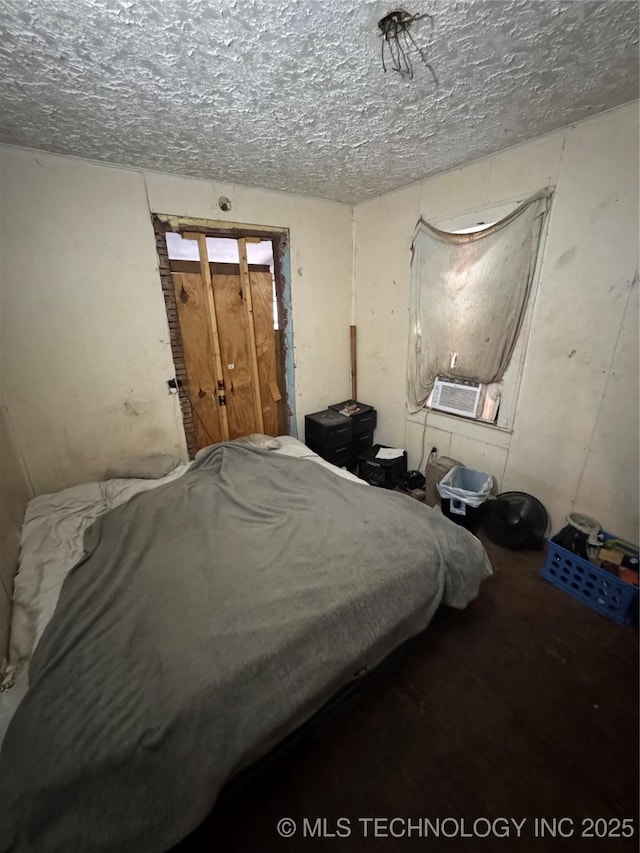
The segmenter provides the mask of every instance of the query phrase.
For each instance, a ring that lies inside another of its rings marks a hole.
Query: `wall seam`
[[[631,282],[629,289],[615,343],[608,368],[603,392],[600,399],[593,425],[585,451],[584,458],[577,484],[574,497],[571,502],[571,511],[574,511],[582,485],[594,438],[599,422],[613,368],[618,351],[623,330],[626,322],[629,305],[633,291],[634,286],[638,286],[639,274],[639,268],[637,268]]]
[[[351,240],[352,244],[351,271],[351,294],[350,317],[350,327],[349,332],[350,348],[353,344],[353,340],[351,337],[351,328],[355,329],[355,373],[353,376],[351,370],[352,363],[350,350],[349,369],[349,396],[353,395],[354,381],[357,389],[357,351],[358,347],[357,334],[356,309],[356,244],[357,236],[356,205],[351,205]]]
[[[148,210],[150,214],[152,213],[151,208],[147,180],[146,173],[142,171],[143,182]]]
[[[525,348],[523,366],[517,391],[511,427],[512,437],[508,444],[502,478],[502,483],[509,473],[509,462],[513,436],[517,430],[518,412],[518,404],[520,399],[527,363],[527,351],[529,347],[530,335],[535,323],[535,311],[539,298],[541,289],[544,285],[544,279],[545,263],[547,255],[547,240],[551,225],[553,210],[557,196],[557,188],[565,151],[568,128],[563,133],[561,150],[554,178],[554,187],[550,210],[544,228],[543,241],[543,252],[540,261],[540,269],[538,274],[529,332],[529,339]]]
[[[351,208],[351,229],[352,251],[351,286],[351,325],[356,325],[356,258],[357,248],[356,250],[357,232],[356,207],[354,204]]]
[[[31,475],[25,459],[21,444],[14,428],[12,418],[4,399],[0,399],[0,405],[4,413],[8,430],[19,460],[20,467],[29,487],[30,498],[36,497],[36,493]]]

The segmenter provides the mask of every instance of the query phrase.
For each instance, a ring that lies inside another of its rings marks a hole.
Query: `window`
[[[268,266],[272,279],[273,325],[275,331],[279,329],[278,307],[274,268],[273,248],[271,240],[263,240],[247,243],[247,258],[249,266]],[[232,238],[207,236],[206,241],[208,256],[212,262],[238,264],[239,260],[237,240]],[[194,241],[183,239],[179,233],[167,232],[166,237],[169,259],[198,261],[199,257],[197,245]]]
[[[506,204],[431,223],[419,223],[413,245],[411,296],[411,333],[408,373],[408,398],[410,412],[426,409],[439,413],[438,417],[472,419],[507,430],[512,428],[537,282],[535,273],[550,192],[544,190],[522,203]]]

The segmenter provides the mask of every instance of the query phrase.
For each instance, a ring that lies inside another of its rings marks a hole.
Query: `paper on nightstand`
[[[404,455],[404,449],[393,448],[387,447],[381,447],[376,454],[375,458],[380,459],[384,459],[389,460],[398,458]]]

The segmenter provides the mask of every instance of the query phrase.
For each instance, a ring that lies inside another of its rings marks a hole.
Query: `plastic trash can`
[[[483,506],[490,494],[493,486],[493,475],[462,466],[454,466],[443,478],[437,487],[441,500],[441,508],[444,515],[453,521],[471,530],[476,529],[481,519]]]

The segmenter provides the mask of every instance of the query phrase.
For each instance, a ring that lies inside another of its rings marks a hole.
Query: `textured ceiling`
[[[386,192],[638,97],[638,2],[527,0],[460,2],[406,0],[407,11],[433,15],[413,25],[413,37],[425,49],[438,81],[417,62],[413,81],[381,68],[377,20],[395,7],[390,0],[81,0],[0,0],[0,139],[7,143],[138,167],[353,202]]]

